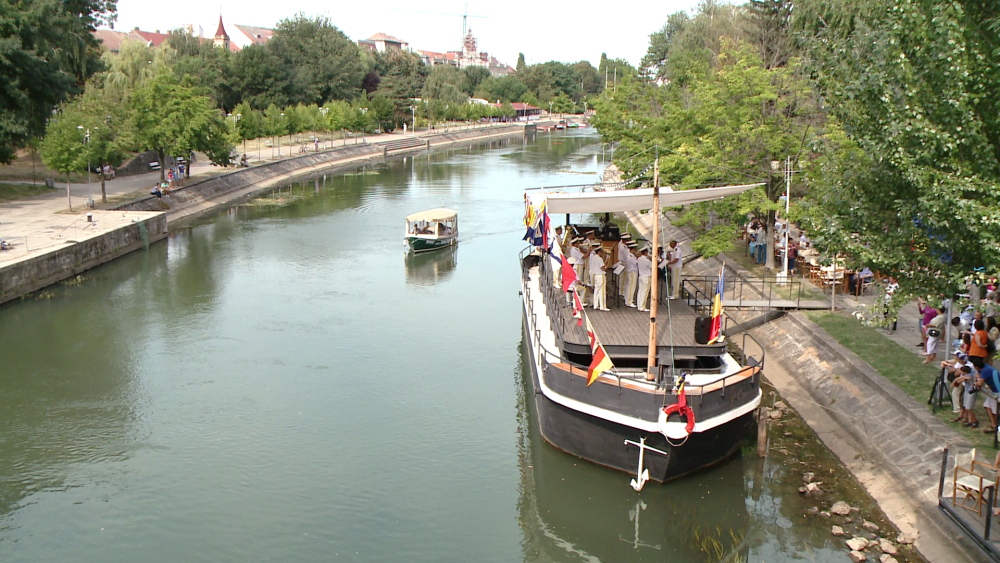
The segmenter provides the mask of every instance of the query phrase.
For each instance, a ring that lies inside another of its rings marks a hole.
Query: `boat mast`
[[[656,380],[657,353],[657,328],[658,282],[657,278],[658,270],[658,245],[660,208],[659,203],[659,182],[658,149],[657,145],[655,152],[653,187],[653,207],[652,248],[651,253],[652,267],[650,285],[650,329],[649,340],[647,380],[652,381]]]

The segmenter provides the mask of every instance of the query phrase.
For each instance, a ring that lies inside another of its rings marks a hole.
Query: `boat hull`
[[[412,252],[419,253],[437,250],[449,247],[456,243],[456,237],[451,237],[435,239],[422,238],[418,237],[406,237],[407,244]]]
[[[650,479],[662,483],[726,460],[740,451],[741,445],[753,428],[755,415],[752,411],[705,431],[692,433],[686,440],[677,440],[673,446],[660,432],[649,432],[614,422],[566,407],[547,398],[541,388],[538,362],[529,361],[534,398],[540,433],[544,440],[554,447],[572,455],[603,466],[635,475],[639,465],[639,451],[636,446],[624,444],[626,439],[637,443],[645,437],[645,445],[667,453],[667,456],[648,451],[644,456],[643,467],[648,470]],[[532,349],[532,334],[524,317],[523,327],[528,350]]]

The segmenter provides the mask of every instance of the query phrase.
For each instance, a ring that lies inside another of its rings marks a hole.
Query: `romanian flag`
[[[721,332],[723,305],[724,275],[725,263],[723,265],[719,275],[716,294],[715,294],[712,306],[712,320],[709,344],[720,343],[724,341],[724,337]]]
[[[593,358],[588,371],[588,379],[587,386],[589,387],[597,378],[600,374],[614,369],[614,366],[602,345],[599,341],[595,331],[588,318],[586,320],[589,339]]]

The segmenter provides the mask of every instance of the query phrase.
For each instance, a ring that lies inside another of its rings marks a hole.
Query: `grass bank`
[[[851,350],[880,374],[922,405],[926,405],[935,377],[939,374],[938,363],[923,364],[921,357],[886,337],[879,329],[864,326],[855,319],[844,314],[825,312],[811,312],[806,315],[843,346]],[[969,429],[950,422],[955,416],[952,412],[950,401],[935,413],[937,417],[959,432],[974,446],[988,452],[992,451],[993,439],[992,434],[984,434],[981,430],[988,427],[988,418],[980,400],[975,412],[981,424],[980,429]]]
[[[0,201],[12,201],[39,195],[44,194],[52,193],[52,189],[45,186],[44,181],[35,185],[29,184],[14,184],[0,183]]]

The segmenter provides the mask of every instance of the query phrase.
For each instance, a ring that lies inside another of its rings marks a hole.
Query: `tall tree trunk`
[[[106,188],[106,177],[102,167],[101,178],[101,185],[102,203],[107,203]]]
[[[160,181],[161,183],[165,182],[165,170],[166,166],[165,157],[165,151],[162,149],[157,149],[158,156],[160,165],[160,176],[161,174]]]
[[[66,189],[68,205],[69,210],[72,211],[72,205],[70,187],[70,173],[67,171]]]

